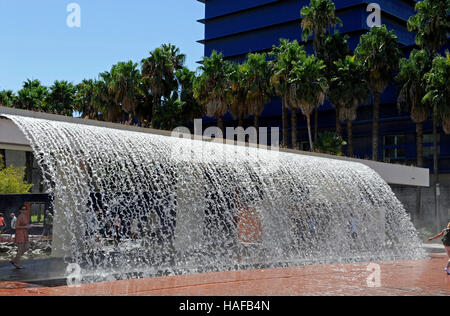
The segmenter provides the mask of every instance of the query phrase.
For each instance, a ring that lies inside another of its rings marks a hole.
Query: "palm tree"
[[[46,100],[47,104],[47,111],[56,114],[71,116],[73,115],[75,99],[76,90],[73,84],[66,81],[55,81],[53,85],[50,87],[50,91],[48,95]]]
[[[450,20],[449,16],[450,8],[450,1],[446,0],[424,0],[415,4],[416,15],[409,18],[407,25],[409,31],[416,31],[416,44],[426,50],[429,55],[434,55],[441,47],[447,43],[448,38],[450,31]]]
[[[345,57],[351,55],[351,51],[348,44],[348,35],[343,35],[336,31],[333,35],[327,36],[318,53],[318,57],[323,60],[326,67],[326,72],[325,76],[330,84],[327,97],[331,102],[335,109],[336,125],[336,135],[342,138],[342,128],[339,110],[339,100],[335,98],[340,98],[341,90],[339,86],[331,83],[333,78],[336,77],[338,69],[335,62],[345,59]]]
[[[91,119],[95,119],[98,115],[98,111],[94,106],[94,94],[95,84],[94,80],[90,79],[83,79],[83,81],[76,86],[76,91],[75,98],[74,109],[80,113],[82,117]]]
[[[329,0],[311,0],[309,7],[307,6],[303,7],[300,13],[302,20],[301,24],[302,30],[302,39],[306,42],[313,34],[313,43],[314,51],[317,57],[323,46],[327,33],[329,34],[332,27],[336,27],[337,25],[342,26],[342,22],[335,14],[335,5],[333,1]],[[315,112],[314,139],[318,138],[318,107]]]
[[[315,53],[317,54],[323,44],[324,39],[323,35],[327,33],[331,28],[338,25],[342,26],[342,22],[335,14],[335,4],[330,0],[311,0],[310,5],[302,8],[300,13],[302,20],[301,24],[302,28],[302,37],[303,41],[307,41],[313,34],[313,45]]]
[[[153,127],[159,129],[168,130],[172,130],[182,124],[182,114],[184,103],[180,100],[174,95],[164,100],[162,106],[158,107],[156,111],[153,119],[154,123]]]
[[[310,117],[313,111],[319,104],[323,104],[327,87],[327,81],[323,74],[325,67],[324,62],[313,55],[307,57],[306,54],[299,57],[302,57],[293,63],[294,67],[290,74],[291,92],[290,94],[292,107],[300,108],[307,120],[309,140],[311,151],[314,151],[314,144],[312,138]]]
[[[238,120],[238,127],[243,127],[243,119],[249,116],[249,109],[247,104],[248,84],[248,75],[249,65],[246,63],[243,64],[232,64],[232,70],[229,76],[229,89],[228,93],[230,104],[230,112],[234,118]]]
[[[218,120],[218,128],[223,131],[223,123],[222,118],[228,111],[228,104],[227,91],[229,91],[229,83],[228,79],[232,69],[231,64],[223,59],[223,55],[213,51],[211,57],[203,57],[203,64],[199,68],[202,73],[195,79],[193,87],[195,99],[206,109],[206,115],[210,117],[216,117]]]
[[[177,90],[177,86],[178,84],[175,75],[176,71],[182,69],[185,61],[185,55],[180,53],[180,50],[176,47],[170,44],[165,44],[160,47],[150,52],[150,57],[142,60],[142,67],[141,71],[147,85],[153,95],[154,103],[153,114],[155,114],[157,107],[161,106],[161,101],[163,97],[167,99],[170,97],[171,93]]]
[[[430,70],[431,66],[430,58],[424,50],[419,51],[414,49],[410,54],[409,59],[403,58],[400,61],[400,71],[396,78],[396,80],[402,85],[399,93],[398,102],[399,109],[403,107],[410,111],[412,120],[416,123],[417,131],[417,153],[417,166],[422,168],[424,164],[423,157],[423,124],[427,119],[430,111],[428,104],[422,101],[425,94],[425,84],[424,75]],[[416,210],[417,214],[420,214],[421,206],[421,188],[417,186],[416,195]]]
[[[122,107],[115,102],[115,96],[110,88],[112,81],[112,76],[110,72],[104,72],[99,75],[99,80],[94,82],[94,90],[93,103],[98,112],[101,112],[103,119],[109,122],[119,123],[122,115]]]
[[[18,91],[16,102],[16,108],[23,109],[33,111],[46,112],[46,99],[48,95],[48,91],[47,87],[43,86],[39,80],[35,80],[27,79],[24,83],[22,89]]]
[[[422,100],[425,95],[425,84],[424,75],[431,69],[431,62],[428,56],[424,50],[418,50],[414,49],[410,54],[409,59],[403,58],[399,62],[400,68],[399,73],[395,79],[402,85],[399,93],[398,102],[399,107],[404,107],[410,111],[412,120],[417,124],[417,163],[418,167],[423,167],[423,124],[428,117],[429,111],[429,106],[425,103]]]
[[[127,112],[130,116],[129,119],[131,120],[136,111],[137,98],[140,80],[141,78],[139,70],[136,68],[139,66],[131,61],[127,62],[120,62],[116,65],[112,66],[111,73],[111,78],[110,87],[111,92],[114,96],[116,104],[121,106],[123,111]]]
[[[392,73],[398,69],[399,60],[401,56],[401,52],[398,47],[397,37],[393,31],[388,31],[385,25],[378,27],[373,27],[368,33],[361,36],[359,44],[355,51],[356,58],[361,64],[364,70],[364,76],[369,88],[373,95],[374,102],[373,109],[372,149],[372,159],[378,161],[379,139],[379,124],[380,102],[380,97],[392,78]]]
[[[138,93],[136,96],[136,105],[135,114],[136,118],[140,121],[143,127],[150,127],[153,114],[154,104],[154,100],[150,90],[149,91],[148,85],[146,79],[141,76],[141,77],[137,85],[137,89]]]
[[[445,133],[450,135],[450,87],[448,83],[448,78],[450,78],[450,54],[447,50],[445,57],[439,56],[435,57],[433,60],[431,69],[424,77],[426,81],[426,94],[423,100],[432,106],[434,115],[442,124]]]
[[[292,104],[292,99],[291,95],[292,91],[291,87],[292,85],[291,81],[292,75],[291,73],[294,68],[295,62],[306,56],[306,52],[303,47],[296,41],[291,42],[285,39],[280,39],[280,46],[274,46],[270,54],[274,59],[271,63],[272,73],[270,81],[271,86],[274,88],[276,95],[280,96],[282,100],[282,117],[283,133],[282,146],[288,146],[288,109],[291,109],[292,133],[292,142],[293,148],[298,148],[297,141],[297,115],[298,107],[294,104]]]
[[[329,95],[335,104],[336,108],[339,109],[339,121],[347,121],[347,134],[348,156],[353,157],[354,155],[352,125],[352,121],[356,120],[357,114],[357,109],[360,103],[364,102],[368,99],[369,91],[366,82],[362,79],[361,74],[362,73],[361,66],[356,60],[354,56],[346,56],[346,57],[335,62],[336,71],[329,84]]]
[[[270,101],[271,93],[270,81],[271,73],[271,69],[266,54],[259,54],[249,54],[247,59],[248,69],[247,90],[248,88],[247,98],[248,110],[249,114],[254,116],[254,126],[258,134],[259,126],[259,118],[263,111],[265,105]]]
[[[13,107],[15,103],[16,97],[13,91],[11,90],[4,90],[0,91],[0,105],[3,106],[9,107]]]
[[[194,84],[196,77],[196,72],[192,71],[185,67],[182,69],[177,71],[176,76],[177,80],[181,89],[180,94],[180,101],[184,103],[182,112],[183,114],[183,123],[187,123],[197,118],[203,118],[205,113],[205,109],[202,105],[198,103],[194,96],[193,84]]]
[[[448,82],[448,78],[450,77],[450,54],[447,50],[446,57],[439,56],[434,58],[431,69],[424,77],[426,81],[426,94],[424,97],[423,101],[428,103],[432,107],[433,119],[434,166],[435,184],[435,202],[436,224],[440,228],[439,203],[438,186],[439,182],[438,163],[438,146],[437,129],[438,121],[441,121],[443,126],[444,132],[448,134],[450,133],[450,90]]]

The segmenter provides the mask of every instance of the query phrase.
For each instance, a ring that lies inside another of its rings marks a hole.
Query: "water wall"
[[[420,241],[407,213],[388,185],[375,171],[359,163],[239,146],[164,136],[11,115],[5,115],[19,127],[29,141],[42,170],[46,184],[54,198],[55,219],[52,256],[64,258],[68,264],[75,264],[81,267],[84,282],[200,272],[347,262],[416,259],[425,257]]]

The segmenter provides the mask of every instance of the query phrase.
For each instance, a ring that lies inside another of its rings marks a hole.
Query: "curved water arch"
[[[35,154],[54,199],[55,219],[53,255],[80,265],[85,273],[84,281],[90,281],[137,276],[131,272],[139,272],[139,276],[224,270],[326,263],[383,260],[414,259],[424,257],[417,234],[406,212],[385,181],[372,169],[359,163],[185,139],[11,115],[5,115],[17,125],[27,138]],[[100,237],[100,230],[113,227],[118,218],[122,224],[120,230],[110,233],[121,238],[111,240],[106,233]]]

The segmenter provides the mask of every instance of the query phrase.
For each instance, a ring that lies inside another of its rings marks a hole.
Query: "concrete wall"
[[[410,213],[414,224],[417,229],[426,231],[432,233],[436,233],[437,227],[435,212],[435,194],[434,185],[427,188],[422,188],[421,197],[421,203],[420,212],[417,212],[416,189],[415,187],[402,186],[396,185],[391,185],[392,188],[397,197],[403,204],[408,213]],[[450,175],[445,175],[440,177],[440,196],[439,200],[440,208],[440,229],[444,228],[450,220]],[[431,179],[431,183],[434,184],[433,179]]]

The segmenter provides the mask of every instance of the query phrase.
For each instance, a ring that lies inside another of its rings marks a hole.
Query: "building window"
[[[399,160],[406,159],[406,135],[388,135],[383,137],[383,151],[384,161]]]
[[[433,134],[424,134],[423,143],[423,155],[424,159],[433,159],[434,155],[434,147]],[[440,134],[437,135],[438,149],[438,155],[440,155]]]

